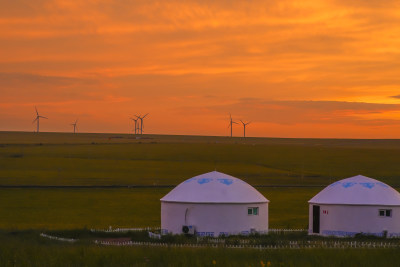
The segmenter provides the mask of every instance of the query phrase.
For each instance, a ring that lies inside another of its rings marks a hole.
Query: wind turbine
[[[244,131],[244,137],[246,137],[246,126],[252,122],[248,122],[246,123],[241,120],[240,120],[243,125]]]
[[[141,136],[143,133],[143,119],[150,113],[145,114],[142,118],[139,114],[139,116],[135,115],[139,120],[140,118],[140,132]]]
[[[39,119],[41,118],[48,119],[47,117],[41,116],[40,116],[36,107],[35,105],[35,110],[37,115],[36,116],[36,117],[33,121],[32,123],[34,123],[36,120],[37,124],[37,131],[39,134]]]
[[[231,138],[232,136],[233,126],[232,128],[233,124],[239,124],[237,122],[233,121],[231,114],[230,115],[230,123],[228,127],[229,128],[230,126],[231,132]]]
[[[138,119],[139,119],[138,116],[134,115],[138,118],[135,119],[131,117],[129,118],[134,121],[134,130],[135,136],[137,134],[138,126],[137,127]]]
[[[75,122],[71,124],[73,127],[74,129],[73,133],[74,131],[74,135],[76,132],[76,128],[78,120],[77,118]]]

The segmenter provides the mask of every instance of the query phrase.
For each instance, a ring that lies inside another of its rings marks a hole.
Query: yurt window
[[[387,209],[387,210],[382,209],[380,210],[379,211],[379,216],[382,217],[391,217],[392,215],[392,211],[391,209]]]
[[[258,215],[258,207],[249,207],[248,210],[248,215]]]

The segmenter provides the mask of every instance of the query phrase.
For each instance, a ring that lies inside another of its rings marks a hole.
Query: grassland
[[[241,250],[235,249],[221,249],[203,248],[199,249],[181,248],[126,247],[101,247],[91,244],[63,244],[56,241],[52,241],[39,238],[36,232],[22,232],[18,233],[0,233],[0,240],[5,241],[0,244],[0,262],[2,266],[268,266],[268,261],[270,266],[394,266],[400,259],[400,253],[394,249],[378,249],[374,250],[366,249],[339,250],[313,249],[289,250],[263,250],[245,249]]]
[[[335,180],[359,174],[377,178],[394,186],[400,185],[400,166],[399,162],[400,140],[345,140],[303,139],[234,138],[179,136],[147,136],[142,139],[136,139],[129,135],[91,134],[80,134],[76,135],[56,133],[17,133],[1,132],[0,137],[0,185],[171,185],[175,185],[192,176],[216,169],[223,172],[239,177],[253,185],[326,185]]]
[[[83,186],[140,185],[148,186],[175,185],[195,175],[214,170],[221,171],[238,177],[253,185],[271,201],[269,222],[271,228],[306,228],[308,223],[307,201],[326,185],[338,179],[359,174],[377,178],[395,187],[400,186],[400,140],[366,140],[243,138],[147,135],[139,140],[129,135],[113,134],[19,133],[0,132],[0,186],[17,186],[17,188],[0,188],[0,236],[0,264],[6,266],[74,266],[78,264],[88,266],[213,266],[213,259],[219,266],[259,266],[270,261],[272,266],[342,266],[359,264],[363,266],[390,266],[399,261],[398,250],[288,250],[270,251],[215,249],[189,249],[100,247],[90,244],[67,245],[38,238],[38,231],[91,228],[160,226],[160,199],[170,188],[149,187],[145,188],[24,188],[20,186]],[[305,186],[301,187],[272,187],[279,186]]]
[[[104,134],[26,133],[0,132],[0,186],[50,186],[59,185],[63,186],[134,185],[175,185],[195,175],[216,169],[238,177],[256,186],[289,185],[309,186],[314,185],[326,185],[338,179],[361,173],[368,176],[375,177],[394,186],[400,185],[400,140],[357,140],[311,139],[237,138],[216,137],[147,135],[138,140],[131,135]],[[168,192],[169,188],[115,189],[70,189],[0,188],[0,227],[4,229],[24,229],[33,228],[66,229],[88,227],[105,227],[154,226],[159,225],[160,213],[159,199]],[[304,228],[307,224],[307,201],[322,188],[287,188],[257,187],[270,201],[270,227]]]

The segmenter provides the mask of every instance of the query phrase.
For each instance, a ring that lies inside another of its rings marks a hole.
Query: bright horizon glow
[[[78,118],[77,132],[130,133],[133,127],[129,117],[138,114],[150,113],[144,123],[144,133],[161,134],[229,136],[229,112],[236,121],[241,120],[253,122],[246,127],[246,136],[259,137],[328,138],[400,138],[400,1],[356,0],[304,1],[284,0],[279,2],[253,1],[240,2],[222,1],[125,1],[119,0],[81,1],[47,0],[29,1],[0,1],[0,131],[34,131],[35,105],[40,114],[50,119],[41,121],[40,130],[46,132],[73,132],[71,124]],[[240,125],[234,125],[233,136],[242,136],[244,128]]]

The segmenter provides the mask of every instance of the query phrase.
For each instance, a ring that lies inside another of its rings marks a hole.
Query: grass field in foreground
[[[144,189],[0,189],[0,229],[77,229],[86,228],[131,227],[160,226],[160,198],[171,189],[155,188],[146,188]],[[260,192],[270,200],[269,211],[269,218],[270,228],[305,228],[308,223],[308,210],[307,201],[318,192],[319,188],[260,188]]]
[[[217,169],[240,178],[254,185],[294,185],[329,184],[335,180],[360,174],[376,178],[393,186],[400,185],[400,140],[286,139],[260,138],[242,138],[179,136],[165,136],[147,135],[140,139],[136,139],[129,135],[102,134],[22,133],[0,132],[0,185],[171,185],[175,185],[190,177]]]
[[[0,232],[0,262],[2,266],[272,266],[395,266],[400,260],[400,252],[396,249],[351,249],[347,250],[337,249],[262,250],[250,249],[227,249],[199,248],[195,249],[185,248],[124,247],[103,247],[92,244],[67,244],[40,238],[37,232],[26,232],[8,233]]]

